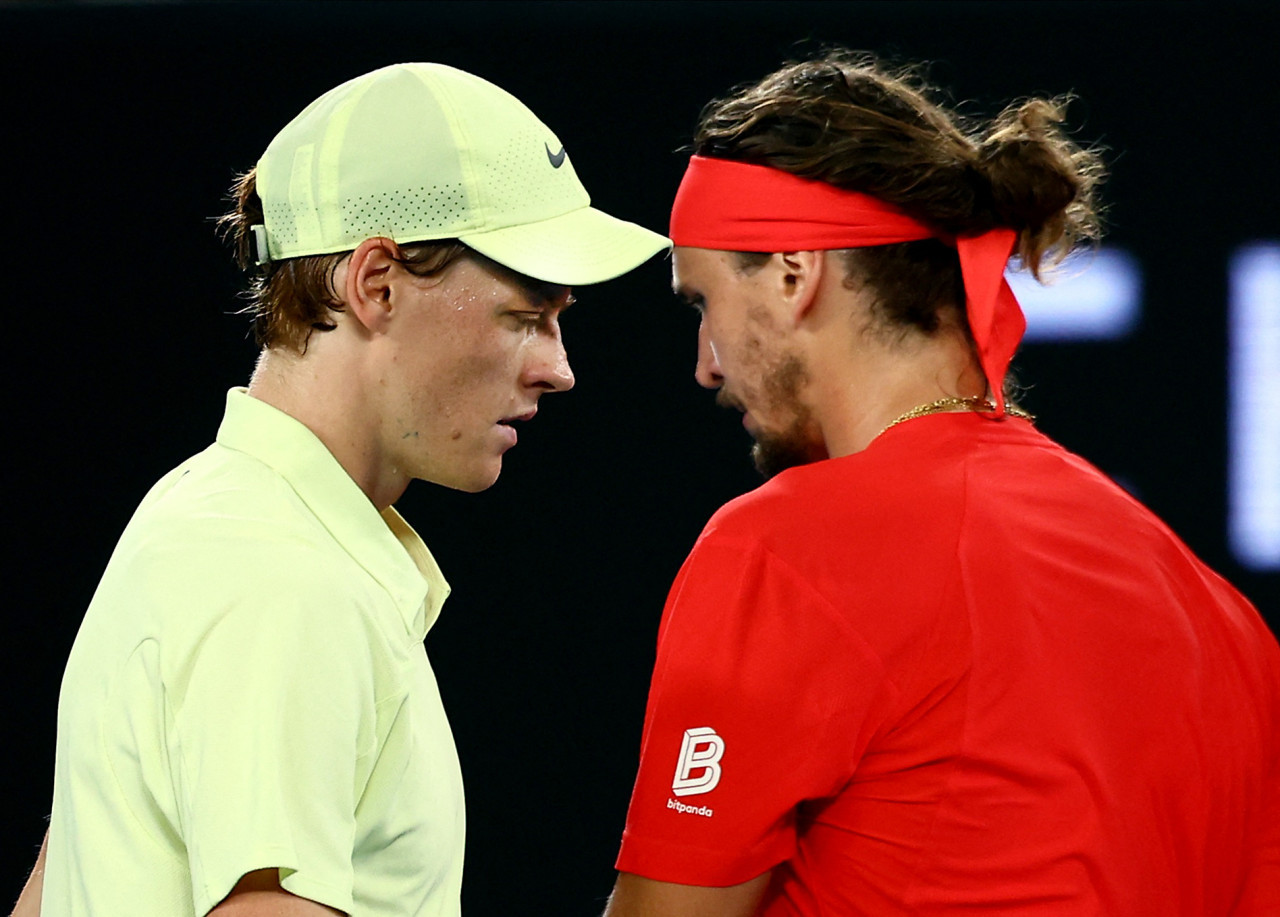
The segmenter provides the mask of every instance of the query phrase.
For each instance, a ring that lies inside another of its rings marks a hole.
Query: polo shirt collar
[[[380,513],[314,433],[295,418],[249,395],[243,387],[229,390],[224,417],[216,438],[220,445],[252,456],[279,474],[341,546],[388,592],[401,613],[407,630],[420,641],[437,619],[450,588],[427,546],[392,506]]]

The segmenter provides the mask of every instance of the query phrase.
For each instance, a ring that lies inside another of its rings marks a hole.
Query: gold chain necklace
[[[881,434],[896,425],[915,418],[945,411],[951,408],[962,408],[976,412],[995,412],[995,404],[984,397],[950,397],[937,400],[933,402],[916,406],[895,419],[881,430]],[[1034,421],[1034,416],[1017,407],[1006,404],[1006,411],[1008,415]]]

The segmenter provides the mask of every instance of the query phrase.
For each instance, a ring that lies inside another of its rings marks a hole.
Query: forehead
[[[573,302],[572,290],[569,286],[540,280],[513,270],[472,250],[462,261],[468,262],[477,273],[485,276],[490,280],[519,291],[529,303],[566,307]]]
[[[733,253],[725,251],[676,246],[673,251],[672,264],[672,287],[677,294],[685,297],[704,296],[711,289],[734,280],[738,273],[734,268]]]

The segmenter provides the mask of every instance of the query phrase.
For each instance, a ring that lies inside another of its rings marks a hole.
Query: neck
[[[248,388],[249,394],[287,414],[305,425],[324,445],[380,512],[402,495],[408,483],[407,477],[388,465],[378,446],[380,435],[372,420],[379,415],[364,400],[368,386],[359,384],[361,368],[339,341],[326,339],[340,332],[313,333],[306,354],[299,355],[285,348],[269,348],[262,351]]]
[[[826,353],[820,356],[815,378],[826,380],[815,393],[815,413],[832,458],[864,450],[886,427],[914,408],[942,400],[984,398],[987,392],[986,380],[969,343],[959,325],[949,321],[929,336],[912,330],[902,337],[865,330],[849,335],[831,335],[826,340]],[[950,410],[972,409],[959,402]],[[855,351],[850,359],[849,346]]]

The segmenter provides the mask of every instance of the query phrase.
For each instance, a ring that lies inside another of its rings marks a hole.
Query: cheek
[[[490,347],[486,349],[472,349],[464,355],[456,358],[437,376],[438,400],[453,423],[455,439],[466,422],[478,420],[488,423],[498,420],[506,403],[515,398],[519,379],[520,354],[518,348]]]
[[[765,344],[760,335],[750,328],[739,328],[735,337],[728,341],[722,341],[716,352],[722,359],[727,357],[729,361],[739,372],[754,375],[767,363]]]
[[[402,354],[397,374],[399,431],[405,439],[427,439],[439,447],[475,436],[508,413],[519,392],[519,370],[525,336],[512,330],[495,326],[489,315],[451,314],[431,328],[423,328],[417,346]]]
[[[459,351],[454,374],[460,381],[475,386],[490,384],[513,383],[517,377],[524,353],[525,337],[522,333],[507,332],[501,335],[489,335],[471,342],[470,346]]]

